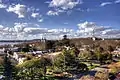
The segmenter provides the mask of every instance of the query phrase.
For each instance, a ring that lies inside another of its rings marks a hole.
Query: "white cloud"
[[[49,5],[49,7],[56,7],[61,8],[67,10],[65,9],[70,9],[74,8],[77,4],[81,4],[83,2],[80,0],[52,0]]]
[[[88,35],[86,36],[92,36],[93,34],[97,36],[101,34],[102,32],[103,31],[104,31],[111,28],[112,27],[106,26],[99,26],[94,22],[87,22],[86,20],[86,22],[78,24],[79,30],[78,32],[81,34],[85,35],[84,36]]]
[[[43,22],[45,20],[43,19],[39,19],[38,22]]]
[[[39,14],[41,13],[37,13],[39,12],[39,8],[29,7],[25,5],[21,4],[13,4],[15,3],[8,5],[10,4],[5,4],[1,2],[2,0],[0,2],[0,8],[4,8],[7,12],[11,12],[17,15],[19,19],[20,18],[23,18],[27,16],[28,17],[32,17],[37,19],[41,17],[43,16]]]
[[[51,13],[52,16],[53,15],[58,15],[60,13],[67,12],[68,16],[72,11],[72,9],[79,4],[82,4],[83,3],[82,0],[53,0],[49,2],[49,7],[53,7],[53,10],[47,11]],[[71,11],[69,11],[70,9]],[[51,11],[52,11],[53,12],[51,12]]]
[[[47,15],[56,16],[54,15],[59,15],[58,12],[52,11],[51,10],[47,12]]]
[[[104,2],[100,4],[101,7],[112,4],[112,2]]]
[[[23,31],[24,29],[28,24],[26,23],[15,23],[14,26],[15,24],[14,29],[15,31],[19,33]]]
[[[75,9],[78,11],[84,12],[84,10],[80,8]]]
[[[49,4],[51,2],[49,1],[44,2]]]
[[[120,0],[116,0],[115,3],[120,3]]]
[[[116,29],[110,29],[110,27],[106,26],[99,26],[94,22],[86,22],[78,24],[79,30],[75,31],[72,29],[65,29],[67,28],[59,29],[52,29],[44,28],[40,28],[40,25],[32,23],[15,23],[13,27],[5,27],[2,25],[0,25],[0,38],[3,39],[8,39],[6,40],[15,39],[25,39],[23,40],[28,39],[26,40],[31,39],[41,39],[43,37],[47,39],[62,39],[63,37],[63,35],[68,35],[69,38],[73,38],[86,37],[90,37],[92,35],[93,29],[95,33],[96,38],[97,37],[106,37],[104,38],[108,37],[106,38],[113,36],[117,38],[120,36],[120,30]]]
[[[67,25],[69,23],[66,22],[63,24]]]
[[[61,9],[53,9],[55,10],[51,10],[47,12],[47,15],[52,16],[57,16],[61,13],[65,12],[69,12]]]
[[[26,6],[24,5],[18,4],[16,5],[11,5],[6,9],[8,12],[12,12],[18,15],[18,18],[24,18],[27,12]]]
[[[2,25],[0,25],[0,29],[3,29],[5,27]]]
[[[12,39],[16,39],[14,40],[19,39],[25,39],[23,40],[28,39],[42,39],[40,38],[44,37],[48,39],[62,39],[62,36],[66,34],[70,36],[71,35],[73,34],[73,30],[71,29],[52,29],[42,28],[38,27],[38,24],[26,23],[15,23],[13,27],[9,28],[10,27],[5,27],[1,26],[0,35],[1,39],[9,40]]]
[[[34,12],[39,11],[39,8],[29,7],[27,9],[28,12]]]
[[[110,29],[103,31],[102,34],[107,35],[115,35],[120,34],[120,30],[116,29]]]
[[[30,15],[34,18],[35,18],[41,14],[37,13],[33,13]]]
[[[7,5],[6,5],[2,3],[0,3],[0,8],[7,8]]]
[[[27,27],[29,28],[25,28],[24,31],[25,33],[33,35],[44,33],[47,33],[47,28],[37,28]]]
[[[96,26],[96,23],[92,22],[87,22],[86,20],[86,22],[78,24],[77,24],[79,28],[79,29],[86,28],[91,28]]]

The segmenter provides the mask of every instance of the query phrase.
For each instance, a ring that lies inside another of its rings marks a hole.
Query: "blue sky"
[[[120,5],[120,0],[0,0],[0,25],[5,29],[2,31],[7,30],[4,28],[10,28],[8,29],[15,27],[17,22],[17,26],[22,26],[20,25],[25,23],[29,25],[25,26],[27,29],[28,27],[35,28],[39,28],[58,29],[74,29],[72,30],[77,31],[82,32],[79,30],[82,30],[78,24],[84,24],[86,21],[88,25],[90,21],[91,22],[92,22],[99,27],[102,26],[108,26],[112,28],[110,31],[112,30],[113,31],[117,29],[119,32],[120,26],[120,9],[119,11]],[[30,24],[32,24],[31,26]]]

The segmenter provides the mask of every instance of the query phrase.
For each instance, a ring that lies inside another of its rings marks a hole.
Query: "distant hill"
[[[105,39],[103,40],[101,39],[93,41],[91,38],[77,38],[73,39],[70,39],[70,42],[75,44],[77,47],[81,47],[81,45],[86,45],[93,46],[94,44],[95,47],[99,47],[100,46],[104,48],[108,47],[106,46],[111,46],[115,48],[118,46],[120,47],[120,39]]]

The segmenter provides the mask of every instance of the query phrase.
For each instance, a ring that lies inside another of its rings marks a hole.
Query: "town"
[[[119,11],[120,5],[120,0],[0,0],[0,80],[120,80],[120,9]]]
[[[94,38],[87,37],[89,38],[68,39],[66,34],[64,35],[62,40],[48,40],[44,39],[32,41],[30,42],[24,42],[20,44],[8,45],[1,46],[0,53],[0,67],[1,65],[0,71],[1,79],[6,77],[6,79],[18,80],[60,80],[75,80],[73,79],[84,80],[92,79],[97,80],[109,80],[107,79],[113,80],[119,78],[119,73],[120,67],[119,63],[120,59],[120,41],[118,40]]]

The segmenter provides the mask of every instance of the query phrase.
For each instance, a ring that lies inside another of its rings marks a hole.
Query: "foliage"
[[[75,58],[77,58],[75,49],[68,50],[64,49],[62,53],[62,54],[59,55],[54,61],[54,66],[55,66],[57,70],[58,68],[61,72],[66,71],[72,73],[70,72],[74,73],[72,72],[78,72],[83,71],[83,72],[88,70],[86,65],[82,63],[80,63],[80,61]]]
[[[33,60],[28,60],[21,64],[18,64],[17,67],[20,68],[24,68],[22,67],[28,68],[35,67],[40,64],[40,59],[31,59]]]
[[[4,66],[3,64],[4,68],[4,72],[5,80],[8,80],[12,78],[12,65],[8,56],[6,55],[5,54],[4,61]]]
[[[95,68],[99,66],[97,65],[95,65],[91,64],[93,65],[88,67],[89,69],[90,70]]]
[[[108,46],[107,49],[110,53],[111,52],[115,50],[114,49],[112,46]]]
[[[60,72],[64,71],[64,56],[60,54],[57,56],[58,57],[54,59],[54,69],[60,71]]]
[[[54,41],[46,41],[46,49],[50,49],[54,48]]]
[[[94,59],[95,58],[95,54],[91,51],[85,51],[87,52],[82,52],[77,56],[81,59],[87,60]]]
[[[57,47],[58,46],[70,46],[70,39],[67,38],[67,35],[64,35],[62,40],[58,41],[55,42],[55,46]]]
[[[30,60],[26,61],[22,64],[17,65],[18,73],[17,74],[18,78],[23,78],[24,76],[24,79],[29,79],[34,80],[36,78],[40,79],[42,76],[46,76],[47,68],[47,66],[51,66],[51,63],[49,59],[42,57],[43,58],[38,59],[40,58],[36,59],[36,57],[34,60],[34,58]]]

